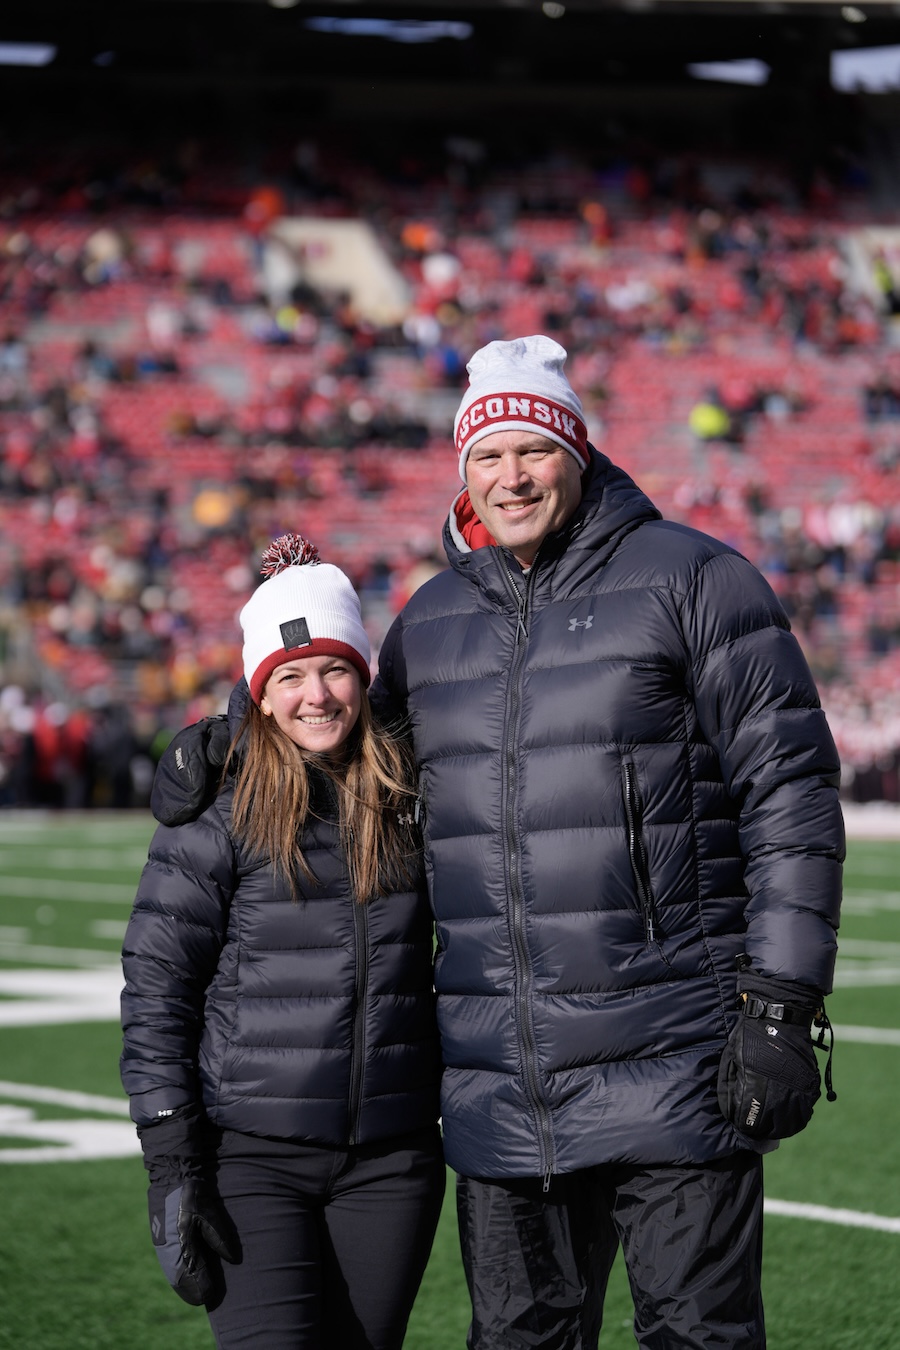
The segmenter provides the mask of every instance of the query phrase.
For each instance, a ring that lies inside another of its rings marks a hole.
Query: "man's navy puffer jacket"
[[[387,635],[374,696],[411,719],[425,812],[426,862],[438,931],[436,980],[444,1062],[442,1110],[446,1157],[458,1172],[499,1178],[565,1172],[604,1162],[679,1164],[704,1161],[752,1146],[721,1117],[716,1095],[717,1066],[736,1013],[736,957],[745,952],[758,972],[830,990],[835,956],[844,842],[838,795],[839,762],[809,670],[777,599],[760,573],[732,549],[689,528],[666,522],[627,475],[593,450],[581,506],[563,530],[546,541],[527,575],[496,545],[468,549],[452,515],[444,534],[451,567],[417,590]]]
[[[400,892],[359,904],[353,899],[336,825],[327,820],[311,820],[302,845],[319,884],[302,881],[299,901],[269,864],[249,859],[230,833],[231,791],[228,787],[197,820],[171,829],[161,825],[154,835],[124,942],[122,1079],[138,1126],[191,1102],[202,1102],[208,1118],[217,1125],[246,1133],[339,1146],[383,1140],[436,1122],[440,1071],[434,1011],[431,916],[423,892]]]

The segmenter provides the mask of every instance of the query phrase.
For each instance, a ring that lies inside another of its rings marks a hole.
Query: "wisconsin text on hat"
[[[526,421],[553,429],[576,447],[582,446],[583,436],[579,419],[560,405],[548,400],[535,399],[525,395],[509,394],[498,394],[474,401],[459,421],[456,437],[457,447],[461,450],[471,433],[483,425],[511,420]]]

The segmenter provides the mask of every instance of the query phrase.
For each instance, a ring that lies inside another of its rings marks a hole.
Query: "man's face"
[[[507,430],[493,433],[478,441],[469,454],[466,466],[466,481],[472,505],[477,515],[498,543],[509,548],[521,566],[530,567],[545,536],[560,528],[572,515],[581,499],[581,470],[574,456],[555,441],[529,431]]]

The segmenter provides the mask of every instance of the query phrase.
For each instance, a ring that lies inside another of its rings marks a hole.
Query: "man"
[[[420,774],[420,803],[438,944],[435,971],[444,1064],[442,1108],[446,1158],[457,1173],[460,1234],[473,1311],[469,1350],[595,1350],[609,1268],[621,1241],[635,1302],[635,1334],[643,1350],[760,1350],[766,1343],[760,1294],[763,1154],[807,1123],[820,1088],[810,1024],[827,1025],[821,1000],[832,984],[844,843],[838,796],[839,763],[808,668],[778,601],[758,571],[731,548],[663,518],[630,478],[588,443],[582,408],[564,373],[565,350],[546,336],[488,344],[475,355],[454,430],[463,483],[443,533],[450,566],[412,595],[383,644],[373,698],[410,722]],[[156,807],[172,792],[174,748],[160,776]],[[198,732],[177,738],[184,763],[196,760]]]

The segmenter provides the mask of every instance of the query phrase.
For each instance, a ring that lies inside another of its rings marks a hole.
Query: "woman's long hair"
[[[369,701],[364,692],[358,720],[343,747],[344,754],[329,759],[303,750],[251,701],[224,768],[236,770],[232,818],[235,834],[253,854],[270,858],[278,872],[289,881],[296,898],[299,874],[311,883],[316,880],[301,847],[302,832],[313,807],[310,770],[332,782],[337,800],[340,834],[355,897],[362,902],[414,881],[420,847],[414,823],[415,767],[408,741],[377,725]]]

